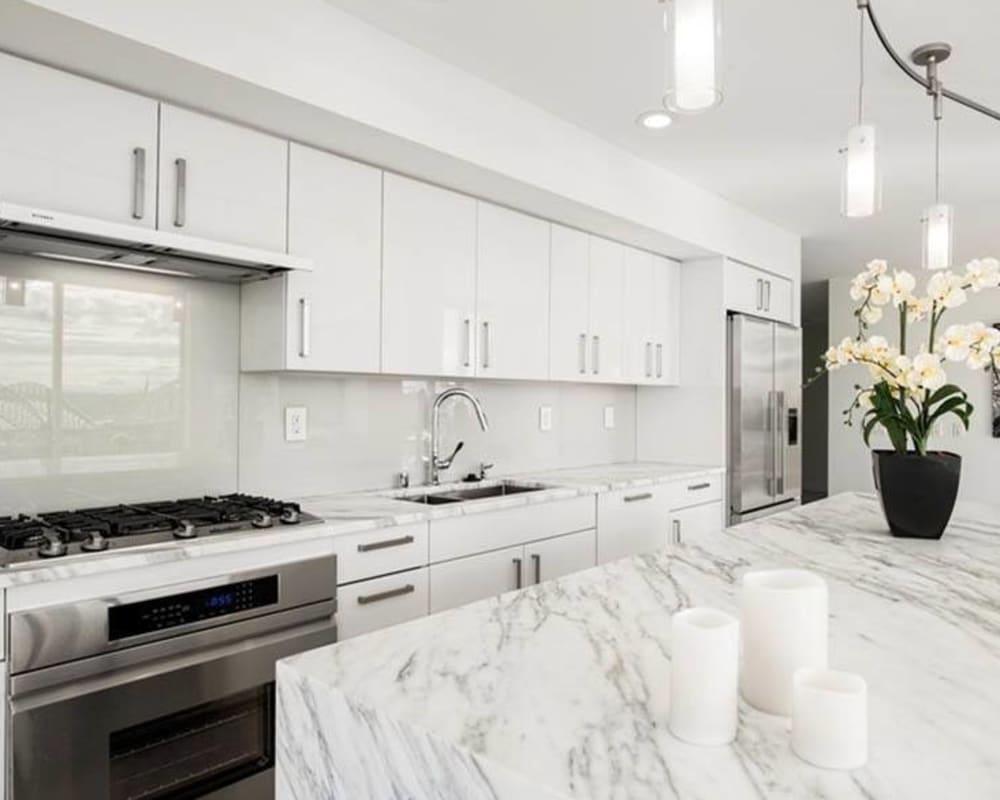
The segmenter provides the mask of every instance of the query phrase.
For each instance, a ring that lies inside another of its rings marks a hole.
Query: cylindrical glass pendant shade
[[[663,102],[669,109],[682,113],[694,113],[707,110],[719,104],[722,98],[721,0],[668,0],[665,21],[668,38],[667,77],[667,92]]]
[[[848,131],[846,147],[844,153],[844,175],[842,191],[842,213],[848,217],[867,217],[879,212],[881,205],[881,178],[879,170],[875,126],[866,124],[859,124]]]
[[[952,206],[947,204],[935,204],[928,209],[923,220],[923,264],[926,269],[936,270],[949,268],[952,264],[952,247],[954,231],[954,210]]]

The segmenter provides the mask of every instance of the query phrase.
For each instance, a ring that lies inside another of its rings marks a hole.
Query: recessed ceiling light
[[[667,112],[660,110],[653,110],[642,113],[638,116],[636,122],[641,126],[650,130],[662,130],[670,126],[672,122],[672,118]]]

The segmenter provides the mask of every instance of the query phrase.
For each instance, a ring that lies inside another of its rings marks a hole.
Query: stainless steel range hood
[[[230,282],[241,282],[264,278],[291,270],[312,271],[310,260],[279,253],[212,241],[174,233],[108,222],[91,218],[0,202],[0,251],[145,272]]]

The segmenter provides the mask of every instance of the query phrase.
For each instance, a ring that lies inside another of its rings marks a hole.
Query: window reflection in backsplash
[[[234,487],[238,342],[238,290],[234,287],[9,257],[0,261],[0,481],[0,513],[156,498],[207,490],[187,478],[222,469],[210,483],[221,490]],[[96,483],[95,477],[120,475],[119,483]]]

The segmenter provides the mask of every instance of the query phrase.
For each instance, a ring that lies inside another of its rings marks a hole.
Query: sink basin
[[[514,482],[503,482],[484,486],[472,486],[468,488],[453,488],[423,494],[400,497],[401,500],[429,505],[439,505],[483,499],[508,496],[518,494],[545,490],[549,487],[512,483]]]

